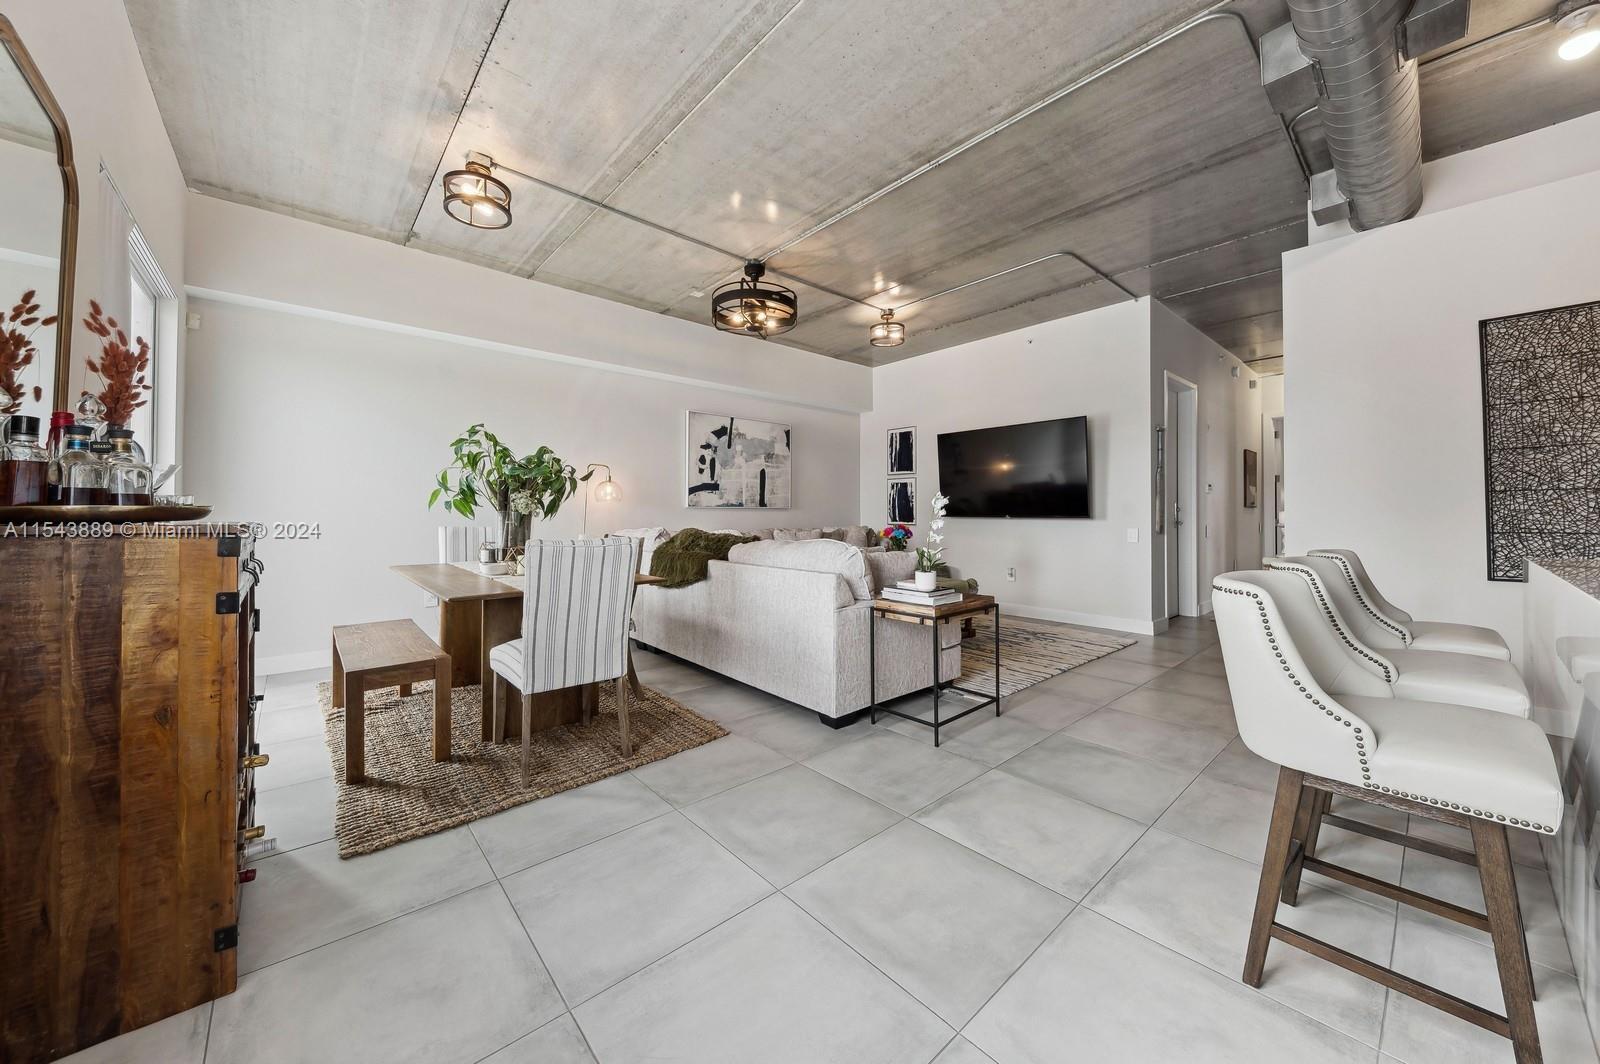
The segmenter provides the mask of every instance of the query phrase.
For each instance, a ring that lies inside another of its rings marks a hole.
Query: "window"
[[[127,331],[130,338],[143,337],[150,345],[151,357],[146,379],[151,388],[145,406],[135,411],[130,426],[146,451],[148,460],[157,468],[175,461],[178,405],[176,361],[176,325],[177,303],[172,290],[137,225],[131,225],[128,240],[129,294]]]
[[[131,337],[142,337],[149,342],[152,353],[150,372],[147,377],[152,389],[146,405],[135,411],[130,426],[134,430],[135,438],[149,448],[153,447],[156,439],[154,431],[156,406],[161,398],[160,383],[157,373],[159,362],[160,338],[157,334],[157,298],[148,281],[143,277],[136,261],[130,261],[130,312],[128,333]]]

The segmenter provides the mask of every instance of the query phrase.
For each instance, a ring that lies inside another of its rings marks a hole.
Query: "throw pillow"
[[[843,529],[843,541],[852,546],[864,549],[874,545],[875,537],[873,531],[862,525],[854,525]]]
[[[790,542],[810,540],[817,540],[822,538],[822,530],[818,528],[811,529],[773,529],[773,540],[780,542]]]
[[[916,556],[911,551],[891,552],[878,550],[863,552],[871,578],[874,592],[880,591],[901,581],[910,580],[915,572]]]

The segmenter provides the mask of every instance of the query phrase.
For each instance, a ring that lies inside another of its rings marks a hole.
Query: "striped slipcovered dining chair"
[[[628,657],[627,651],[638,549],[637,541],[620,537],[597,540],[565,541],[530,540],[525,557],[526,583],[522,637],[492,648],[489,658],[495,677],[494,732],[497,739],[503,736],[508,687],[514,687],[522,698],[521,760],[523,785],[531,782],[532,695],[615,680],[622,756],[631,757],[626,676]]]

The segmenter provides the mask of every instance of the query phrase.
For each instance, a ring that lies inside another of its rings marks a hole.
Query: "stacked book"
[[[884,588],[880,594],[883,598],[891,601],[922,606],[939,606],[960,602],[963,597],[961,592],[950,589],[936,589],[932,591],[923,591],[916,588],[914,581],[899,581],[895,586]]]

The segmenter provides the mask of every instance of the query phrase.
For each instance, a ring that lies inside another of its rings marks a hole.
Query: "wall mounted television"
[[[1086,518],[1091,516],[1087,417],[1079,417],[939,434],[937,440],[940,491],[950,499],[947,514],[951,517],[1046,518]]]

